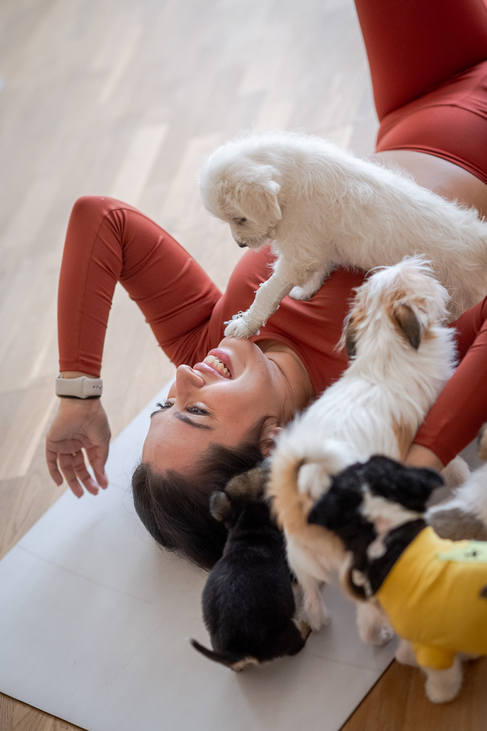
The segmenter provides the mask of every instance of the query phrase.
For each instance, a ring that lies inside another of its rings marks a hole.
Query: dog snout
[[[248,245],[245,243],[241,242],[237,242],[238,246],[241,248],[246,248]]]

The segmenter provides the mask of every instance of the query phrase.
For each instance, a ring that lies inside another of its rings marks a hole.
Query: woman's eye
[[[204,407],[193,404],[189,404],[184,410],[189,413],[197,415],[210,415],[210,412]],[[169,409],[174,405],[173,401],[166,400],[162,403],[159,402],[155,404],[158,408],[158,410],[165,410]]]
[[[205,409],[196,405],[186,406],[186,411],[193,414],[204,415],[209,415],[209,412]]]

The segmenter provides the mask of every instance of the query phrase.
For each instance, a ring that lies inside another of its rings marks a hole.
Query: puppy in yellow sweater
[[[330,488],[315,505],[309,514],[308,522],[321,525],[341,538],[349,554],[341,576],[342,583],[354,598],[378,601],[396,632],[403,640],[396,656],[399,661],[416,663],[427,673],[426,692],[431,701],[440,703],[451,700],[458,694],[462,680],[462,669],[459,653],[470,655],[487,655],[487,542],[471,541],[452,541],[439,538],[424,519],[426,504],[433,490],[443,483],[442,477],[432,470],[406,467],[386,457],[375,456],[366,463],[352,465],[334,478]]]

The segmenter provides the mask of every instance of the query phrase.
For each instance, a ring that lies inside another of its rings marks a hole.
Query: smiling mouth
[[[229,370],[219,358],[213,355],[207,355],[203,362],[214,370],[219,374],[228,379],[231,379],[231,374]]]

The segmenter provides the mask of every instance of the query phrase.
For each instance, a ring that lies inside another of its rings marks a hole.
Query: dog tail
[[[237,672],[239,672],[245,668],[245,666],[252,664],[258,664],[258,661],[254,658],[244,656],[229,652],[216,652],[205,647],[192,638],[189,638],[189,641],[192,646],[202,654],[209,659],[222,664]]]

